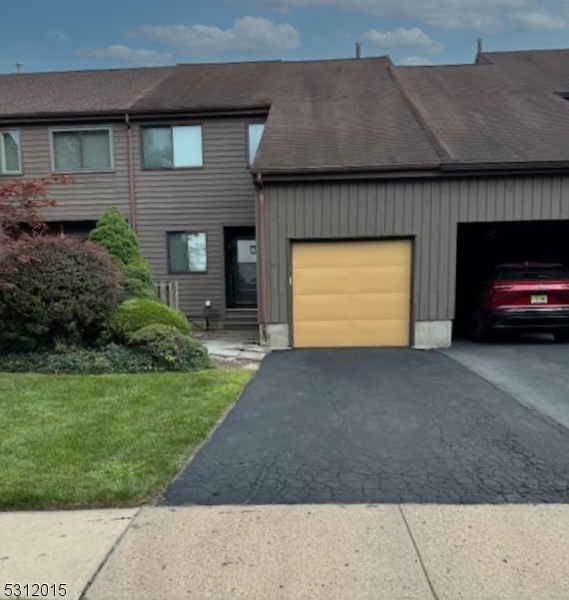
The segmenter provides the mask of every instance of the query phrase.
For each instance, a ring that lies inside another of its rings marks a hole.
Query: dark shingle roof
[[[569,50],[565,49],[543,50],[484,53],[479,55],[478,62],[482,64],[491,64],[500,67],[505,77],[516,83],[516,86],[542,93],[563,92],[569,92]]]
[[[469,66],[396,68],[396,75],[409,98],[416,107],[419,116],[433,134],[443,150],[443,164],[453,165],[546,163],[562,161],[569,162],[569,137],[565,132],[569,121],[569,103],[560,97],[550,85],[540,84],[536,74],[530,76],[520,67],[516,69],[490,63]]]
[[[420,125],[414,118],[389,71],[390,61],[384,58],[375,59],[334,61],[285,65],[253,169],[265,172],[401,169],[412,168],[430,168],[439,164],[439,158]]]
[[[142,98],[133,106],[133,110],[143,112],[192,111],[209,111],[229,109],[243,109],[257,107],[268,107],[275,92],[275,87],[282,65],[280,61],[273,62],[227,63],[184,65],[179,65],[172,71],[164,82]]]
[[[421,128],[407,107],[388,70],[392,62],[384,56],[379,58],[289,62],[233,63],[210,65],[181,65],[160,85],[134,105],[134,111],[191,111],[270,107],[266,128],[255,162],[254,171],[271,172],[382,169],[438,165],[439,159]]]
[[[428,169],[485,166],[528,166],[569,164],[569,104],[560,94],[569,93],[569,50],[481,53],[476,65],[441,67],[394,67],[388,57],[300,62],[272,62],[183,65],[172,67],[0,76],[0,118],[54,117],[129,112],[136,114],[267,109],[267,126],[252,170],[265,173]]]
[[[140,98],[169,75],[174,67],[158,67],[152,68],[103,70],[0,75],[0,117],[28,117],[48,115],[87,114],[108,113],[126,111]]]
[[[391,62],[388,57],[315,61],[202,64],[163,68],[1,76],[0,81],[0,116],[34,116],[128,111],[134,114],[215,111],[263,108],[270,109],[266,130],[256,159],[255,169],[266,171],[288,171],[354,169],[385,169],[438,165],[438,158],[421,127],[414,119],[388,71]]]

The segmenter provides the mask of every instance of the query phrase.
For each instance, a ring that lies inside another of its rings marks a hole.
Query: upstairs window
[[[199,168],[203,166],[202,126],[186,126],[147,127],[142,129],[142,145],[143,167],[149,169]]]
[[[52,146],[53,170],[59,172],[73,172],[109,170],[113,168],[112,162],[111,133],[109,128],[91,128],[72,130],[52,130]]]
[[[265,128],[264,124],[256,123],[258,124],[250,124],[248,127],[248,151],[249,165],[252,165],[255,159],[262,136]]]
[[[0,131],[0,174],[5,175],[21,174],[22,170],[21,163],[21,155],[20,132],[17,130],[11,130],[7,131]]]
[[[207,273],[207,245],[206,234],[203,232],[171,232],[167,234],[168,240],[169,272],[173,274],[190,273]]]

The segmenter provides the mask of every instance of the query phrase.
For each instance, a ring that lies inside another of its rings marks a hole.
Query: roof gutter
[[[262,106],[242,108],[202,109],[191,111],[186,110],[154,111],[137,111],[129,110],[130,118],[137,120],[148,120],[182,118],[212,118],[235,117],[241,116],[245,117],[266,115],[270,109],[270,105],[262,105]],[[120,121],[124,120],[124,110],[92,113],[81,112],[77,113],[70,112],[62,113],[43,113],[12,115],[0,115],[0,124],[4,123],[11,124],[17,123],[28,124],[36,124],[58,122],[94,122],[114,120]]]
[[[542,161],[529,161],[514,163],[471,163],[447,162],[436,164],[418,166],[372,167],[344,169],[336,168],[321,169],[257,170],[252,174],[256,176],[262,174],[264,180],[274,182],[338,180],[362,180],[413,179],[443,177],[514,175],[565,174],[569,171],[569,161],[546,162]]]
[[[456,174],[470,174],[474,173],[479,174],[516,173],[541,173],[562,172],[566,173],[569,169],[569,161],[527,161],[523,162],[467,163],[455,162],[443,163],[440,168],[441,173]]]
[[[256,107],[210,109],[204,108],[193,110],[180,110],[142,111],[134,113],[131,111],[132,116],[138,120],[150,120],[180,118],[212,118],[235,117],[241,116],[244,117],[254,117],[266,115],[270,109],[270,105],[264,105]]]
[[[265,180],[278,181],[297,181],[320,180],[372,179],[415,178],[440,176],[440,163],[424,165],[415,167],[411,166],[383,167],[341,168],[298,169],[282,170],[257,170],[252,173],[254,177],[261,175]]]
[[[83,123],[108,121],[112,120],[117,121],[122,121],[124,117],[124,112],[118,112],[114,111],[112,112],[94,114],[76,113],[63,113],[28,115],[0,115],[0,124],[34,124],[79,122]]]

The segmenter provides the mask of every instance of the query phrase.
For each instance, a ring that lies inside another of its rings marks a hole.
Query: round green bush
[[[17,350],[31,350],[46,347],[54,347],[58,344],[79,346],[91,343],[99,337],[103,323],[125,297],[124,276],[105,250],[93,244],[72,237],[24,236],[17,241],[5,247],[0,258],[0,346],[4,351]]]
[[[168,325],[187,335],[191,334],[191,327],[185,316],[180,312],[172,309],[157,301],[149,299],[134,298],[125,301],[111,314],[105,326],[104,341],[115,341],[119,343],[129,342],[134,333],[147,326],[157,324]]]
[[[188,371],[205,369],[211,366],[207,350],[203,344],[182,333],[174,327],[167,325],[155,324],[144,327],[131,336],[129,344],[147,354],[152,360],[158,369],[170,371]]]

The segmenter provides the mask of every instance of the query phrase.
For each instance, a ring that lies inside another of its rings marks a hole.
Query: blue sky
[[[41,71],[157,65],[181,62],[205,62],[277,59],[315,59],[353,56],[356,39],[363,43],[363,56],[390,55],[397,64],[440,64],[473,62],[477,36],[483,36],[486,50],[569,47],[569,0],[163,0],[152,2],[138,0],[0,0],[0,73],[14,72],[17,61],[23,63],[26,72]]]

